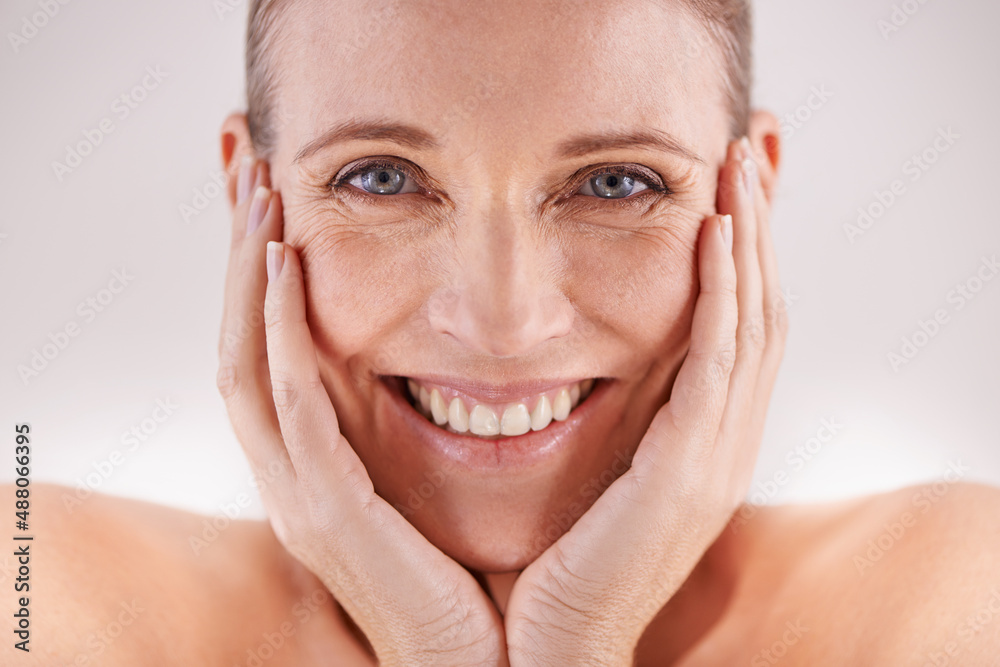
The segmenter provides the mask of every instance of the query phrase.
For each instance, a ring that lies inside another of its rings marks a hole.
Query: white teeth
[[[518,403],[510,406],[505,410],[501,421],[500,431],[502,435],[512,436],[521,435],[528,432],[531,426],[531,420],[526,406],[522,403]]]
[[[448,409],[439,391],[435,388],[430,395],[430,408],[434,422],[439,426],[444,424],[449,421]]]
[[[535,431],[541,430],[551,423],[553,415],[551,404],[547,396],[543,395],[539,400],[531,414],[531,429]]]
[[[474,434],[483,436],[496,435],[500,433],[500,424],[494,411],[482,405],[476,405],[470,413],[469,426],[470,430]]]
[[[580,402],[588,397],[596,381],[588,379],[560,389],[552,400],[548,394],[541,394],[530,413],[526,403],[514,403],[492,407],[487,404],[476,404],[470,412],[462,398],[454,397],[448,402],[442,390],[437,388],[429,389],[411,379],[407,379],[407,387],[417,409],[429,420],[441,427],[447,427],[457,433],[471,433],[480,436],[517,436],[533,431],[539,431],[549,426],[552,421],[565,421]]]
[[[571,401],[569,391],[563,387],[558,393],[553,403],[553,419],[559,421],[563,421],[567,419],[571,409]]]
[[[448,421],[450,426],[458,432],[463,433],[469,430],[469,415],[464,404],[460,399],[456,397],[451,401],[448,411]]]

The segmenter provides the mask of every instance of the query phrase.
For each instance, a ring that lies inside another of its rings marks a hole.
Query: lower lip
[[[381,383],[389,395],[390,420],[403,425],[403,429],[410,432],[414,441],[438,455],[451,460],[471,470],[489,471],[529,467],[558,456],[571,447],[584,425],[595,416],[611,382],[603,379],[596,382],[590,394],[573,409],[568,418],[561,422],[553,420],[546,428],[521,435],[494,439],[486,439],[471,435],[456,434],[439,427],[420,414],[405,398],[403,385],[406,380],[396,377],[386,377]]]

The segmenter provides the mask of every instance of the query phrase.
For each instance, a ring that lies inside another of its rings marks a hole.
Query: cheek
[[[308,319],[317,347],[324,356],[334,362],[347,360],[365,350],[377,348],[379,342],[414,318],[425,300],[421,276],[428,276],[427,254],[415,250],[412,244],[394,242],[378,235],[340,227],[314,224],[299,226],[302,231],[287,240],[301,255],[305,282]]]
[[[286,241],[300,253],[304,272],[309,323],[320,355],[334,363],[358,363],[353,372],[387,372],[400,366],[392,351],[415,347],[409,337],[426,333],[428,301],[448,272],[447,246],[430,220],[418,225],[357,225],[325,213],[287,209]],[[578,311],[576,340],[602,341],[603,354],[628,365],[648,364],[649,357],[675,349],[688,334],[696,287],[695,251],[700,215],[685,211],[668,222],[642,229],[622,230],[580,226],[552,241],[563,281],[559,287]],[[377,356],[369,359],[363,355],[367,350],[378,350]]]
[[[638,363],[648,362],[649,356],[666,352],[684,340],[689,331],[697,285],[696,249],[698,226],[693,220],[667,226],[632,231],[611,241],[604,239],[579,239],[573,245],[570,256],[572,298],[581,314],[581,320],[603,330],[605,340],[616,340],[623,348],[622,357],[630,357]]]

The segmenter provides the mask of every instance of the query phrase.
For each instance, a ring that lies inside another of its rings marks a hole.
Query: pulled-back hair
[[[704,27],[708,45],[718,50],[723,66],[723,85],[730,121],[730,139],[735,139],[747,133],[750,113],[750,94],[752,79],[752,21],[750,0],[676,0],[695,15]],[[270,54],[274,51],[281,10],[290,0],[251,0],[249,10],[246,50],[247,115],[251,140],[257,153],[268,157],[275,145],[277,131],[276,124],[277,74],[274,70]]]

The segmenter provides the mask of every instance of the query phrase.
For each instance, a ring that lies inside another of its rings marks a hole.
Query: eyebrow
[[[440,147],[439,142],[429,133],[415,126],[402,123],[388,122],[377,120],[348,120],[333,127],[301,148],[293,159],[293,163],[299,162],[334,143],[356,140],[386,140],[415,149],[435,149]]]
[[[702,158],[682,145],[678,140],[668,133],[655,129],[644,129],[632,131],[597,133],[580,135],[561,142],[557,147],[556,153],[559,158],[578,157],[600,151],[630,148],[646,148],[668,152],[690,161],[706,164]]]
[[[334,143],[356,140],[382,140],[389,141],[418,150],[440,149],[440,144],[429,132],[409,124],[376,120],[348,120],[333,127],[301,148],[293,159],[293,163],[298,163]],[[646,148],[668,152],[690,161],[706,164],[702,158],[685,147],[670,134],[656,129],[644,129],[631,131],[584,134],[562,141],[556,148],[557,157],[565,159],[587,155],[595,152],[629,148]]]

